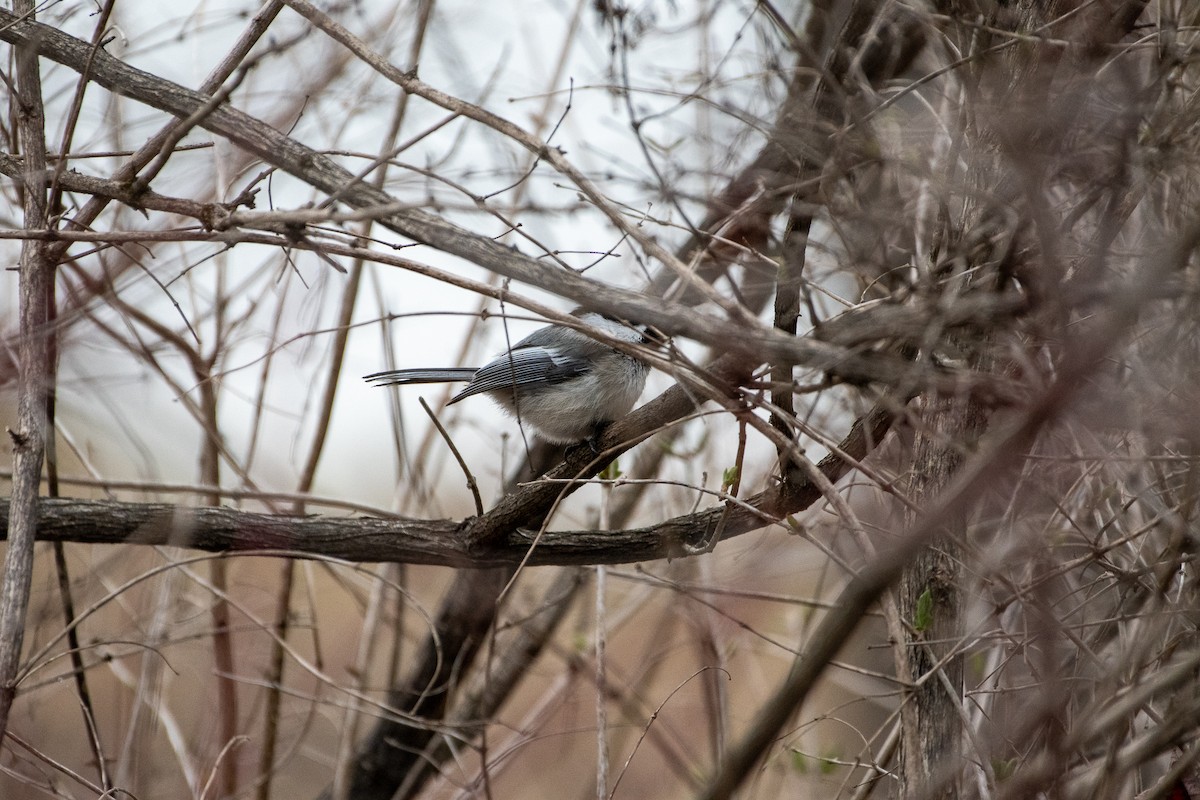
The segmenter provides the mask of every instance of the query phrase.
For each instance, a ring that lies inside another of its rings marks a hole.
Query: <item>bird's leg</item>
[[[599,454],[601,451],[599,445],[603,435],[612,424],[612,421],[599,421],[594,425],[592,433],[584,442],[591,448],[592,454]]]

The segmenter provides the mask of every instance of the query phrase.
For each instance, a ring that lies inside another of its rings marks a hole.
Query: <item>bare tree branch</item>
[[[39,540],[83,542],[97,544],[167,544],[215,552],[283,551],[363,562],[392,562],[481,568],[526,562],[530,565],[572,565],[625,563],[698,554],[696,548],[719,531],[722,540],[756,530],[807,507],[822,497],[817,487],[799,479],[746,499],[645,527],[616,531],[547,531],[539,535],[529,529],[557,498],[583,484],[537,481],[511,493],[491,512],[465,521],[272,515],[209,507],[187,509],[168,504],[43,499],[37,533]],[[857,422],[838,448],[856,461],[865,457],[884,438],[893,414],[881,407]],[[580,474],[593,457],[586,445],[553,474]],[[848,463],[832,453],[818,464],[828,479],[835,482],[848,471]],[[0,499],[0,517],[8,518],[9,502]]]
[[[7,431],[14,448],[14,470],[11,511],[4,516],[9,545],[5,553],[0,600],[0,741],[8,725],[9,714],[16,691],[15,678],[19,668],[33,570],[35,533],[39,523],[38,498],[47,432],[45,395],[49,385],[47,332],[50,318],[49,306],[54,267],[47,257],[45,242],[30,240],[22,244],[20,263],[20,321],[18,410],[17,428]],[[20,146],[27,155],[22,184],[24,223],[27,227],[45,228],[49,219],[45,162],[45,119],[39,61],[33,48],[26,46],[16,49],[16,110]],[[19,0],[13,5],[16,14],[32,18],[36,5],[30,0]]]

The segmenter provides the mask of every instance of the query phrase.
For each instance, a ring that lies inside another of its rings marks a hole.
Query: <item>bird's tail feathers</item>
[[[471,368],[414,368],[380,372],[364,376],[364,380],[378,386],[470,381],[477,369]]]

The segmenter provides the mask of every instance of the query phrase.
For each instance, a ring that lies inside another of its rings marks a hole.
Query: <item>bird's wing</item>
[[[517,388],[533,384],[556,383],[581,374],[590,366],[588,361],[564,356],[549,348],[532,346],[516,348],[481,367],[475,374],[469,385],[452,399],[452,403],[469,396],[491,391]]]

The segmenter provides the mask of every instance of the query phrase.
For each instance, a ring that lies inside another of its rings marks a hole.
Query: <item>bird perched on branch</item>
[[[450,405],[473,395],[486,394],[521,422],[528,423],[542,439],[555,444],[572,444],[595,437],[609,423],[627,414],[644,389],[648,368],[644,362],[569,326],[553,324],[538,329],[480,368],[416,368],[380,372],[365,376],[365,380],[379,386],[468,381],[468,385],[450,400]],[[579,321],[618,340],[631,343],[647,343],[648,328],[582,309],[571,312]]]

